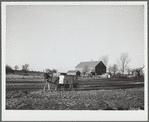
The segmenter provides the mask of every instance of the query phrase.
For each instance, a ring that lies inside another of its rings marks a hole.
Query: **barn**
[[[106,67],[102,61],[91,61],[87,62],[81,62],[75,67],[77,71],[78,69],[80,72],[84,72],[82,71],[87,67],[88,68],[88,72],[93,72],[94,71],[97,75],[101,75],[105,73],[106,73]]]
[[[69,70],[67,73],[67,75],[75,75],[80,76],[81,72],[77,70]]]

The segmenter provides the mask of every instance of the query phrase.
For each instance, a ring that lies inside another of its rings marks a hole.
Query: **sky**
[[[61,72],[66,72],[69,70],[73,70],[80,62],[89,61],[98,61],[101,56],[108,55],[109,59],[108,66],[110,65],[117,64],[117,61],[122,53],[128,53],[131,60],[129,64],[129,68],[135,68],[142,67],[144,63],[144,48],[145,44],[144,37],[144,6],[142,5],[86,5],[7,5],[6,10],[6,64],[10,65],[13,69],[16,64],[18,65],[20,70],[25,63],[29,64],[29,69],[31,70],[42,71],[48,68],[51,69],[56,69]]]

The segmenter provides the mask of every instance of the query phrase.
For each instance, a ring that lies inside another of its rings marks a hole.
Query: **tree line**
[[[7,65],[6,66],[6,74],[13,73],[15,72],[13,71],[17,71],[19,68],[18,64],[17,66],[16,64],[13,69],[11,66]],[[29,68],[29,64],[26,64],[22,65],[21,71],[23,71],[26,75],[27,73],[28,72],[33,72],[35,71],[30,71]],[[53,70],[47,69],[45,69],[45,73],[46,72],[56,73],[57,71],[57,69],[51,69]],[[43,71],[44,73],[44,70]]]
[[[117,59],[117,63],[112,64],[114,65],[109,65],[109,66],[108,68],[108,63],[109,59],[108,55],[102,56],[99,58],[99,61],[102,61],[107,68],[107,72],[108,72],[112,75],[114,76],[119,75],[125,76],[124,75],[127,71],[127,75],[128,74],[135,72],[137,73],[138,77],[140,77],[140,71],[145,67],[143,66],[142,68],[132,69],[127,65],[130,63],[131,59],[128,54],[129,53],[123,53],[121,54],[119,59]],[[84,66],[83,70],[83,74],[87,73],[89,71],[89,67],[88,66]],[[95,72],[95,69],[93,69],[92,72]],[[92,59],[91,61],[93,61]]]
[[[115,64],[111,65],[108,67],[108,63],[109,59],[108,55],[102,56],[99,58],[99,61],[102,61],[107,68],[107,71],[114,76],[117,74],[122,75],[120,74],[124,75],[126,71],[129,74],[133,72],[135,72],[139,75],[137,76],[140,76],[140,70],[144,68],[144,65],[143,68],[132,69],[127,65],[129,64],[131,60],[128,54],[129,53],[123,53],[121,54],[119,59],[117,59],[117,63],[113,63]],[[13,73],[14,70],[17,70],[19,69],[19,66],[17,65],[14,66],[14,69],[11,66],[7,65],[6,66],[6,71],[7,75],[9,73]],[[23,66],[22,64],[22,69],[20,70],[24,71],[25,75],[29,70],[29,64],[24,64]],[[58,71],[55,69],[51,69],[53,70],[47,69],[43,70],[43,72],[57,73],[56,72]],[[89,67],[88,66],[84,66],[84,68],[82,72],[84,74],[85,74],[89,71]],[[95,69],[93,69],[92,72],[95,72]]]
[[[6,74],[11,73],[13,73],[15,69],[16,70],[20,69],[18,68],[20,67],[17,65],[14,66],[14,70],[12,67],[7,64],[6,67]],[[29,64],[24,64],[23,66],[22,64],[22,69],[21,70],[25,72],[25,74],[28,70],[29,72]]]

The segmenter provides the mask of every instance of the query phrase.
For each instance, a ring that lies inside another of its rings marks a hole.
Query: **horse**
[[[58,89],[59,79],[59,77],[55,76],[53,76],[50,82],[50,86],[51,88],[54,87],[55,91]]]
[[[51,90],[52,86],[56,87],[55,88],[55,90],[57,90],[59,81],[59,77],[55,76],[52,75],[54,74],[50,74],[50,75],[47,73],[45,73],[44,76],[45,86],[44,87],[44,91],[45,93],[45,89],[48,84],[48,90]]]
[[[44,73],[44,79],[45,83],[44,90],[45,93],[45,89],[48,84],[48,90],[50,90],[50,83],[48,82],[52,79],[52,75],[51,77],[48,73]]]

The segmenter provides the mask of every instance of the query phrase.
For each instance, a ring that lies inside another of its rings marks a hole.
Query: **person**
[[[52,79],[52,75],[51,77],[47,71],[45,74],[44,72],[44,79],[45,83],[44,90],[45,93],[45,89],[48,84],[48,90],[50,90],[50,82]]]
[[[111,77],[109,73],[108,76],[109,79]]]
[[[59,83],[58,87],[61,88],[63,85],[64,87],[64,75],[60,75],[59,78]]]
[[[64,84],[64,75],[60,75],[59,78],[59,84]]]

